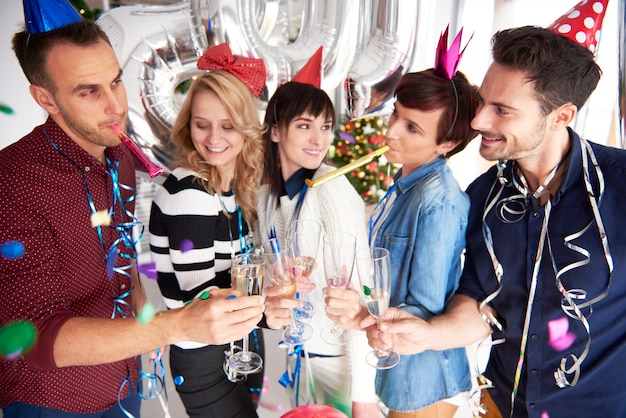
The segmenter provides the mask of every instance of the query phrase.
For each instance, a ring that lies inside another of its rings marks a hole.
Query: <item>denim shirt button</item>
[[[533,375],[537,375],[539,373],[537,369],[532,369],[531,372]]]
[[[531,403],[530,402],[529,407],[534,409],[534,407],[535,409],[537,405],[535,403]]]

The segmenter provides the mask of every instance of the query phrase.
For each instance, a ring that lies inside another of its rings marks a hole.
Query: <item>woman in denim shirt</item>
[[[440,314],[458,286],[461,272],[461,257],[465,244],[469,199],[459,186],[447,164],[446,159],[463,149],[477,134],[470,126],[479,98],[477,87],[470,84],[462,73],[456,72],[450,80],[433,69],[423,71],[404,75],[395,91],[396,103],[389,121],[386,143],[391,148],[385,155],[390,162],[401,164],[402,168],[395,177],[394,185],[373,211],[370,221],[370,247],[386,247],[390,253],[391,274],[392,278],[390,306],[395,306],[422,318]],[[443,351],[427,351],[419,354],[402,356],[399,367],[377,371],[376,390],[381,399],[390,410],[389,418],[412,417],[452,417],[458,409],[451,398],[471,388],[470,374],[465,349],[459,348]],[[367,311],[363,306],[358,317],[350,316],[347,307],[341,315],[328,315],[343,326],[356,327],[357,320],[367,315]],[[345,306],[347,297],[357,304],[356,292],[329,290],[327,294],[331,306],[339,305],[340,299]]]

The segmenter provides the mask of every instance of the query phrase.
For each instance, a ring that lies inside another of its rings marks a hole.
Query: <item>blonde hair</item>
[[[198,91],[211,91],[215,93],[223,104],[235,129],[245,137],[242,151],[237,157],[236,166],[233,182],[233,188],[243,215],[250,226],[257,220],[256,203],[256,188],[261,177],[263,168],[264,142],[262,135],[265,130],[261,124],[253,95],[245,84],[232,74],[224,71],[211,71],[198,76],[192,83],[172,129],[172,140],[176,147],[174,156],[180,166],[197,172],[202,186],[211,194],[221,193],[221,177],[217,168],[206,163],[192,144],[190,123],[192,99]],[[224,213],[228,216],[226,209]]]

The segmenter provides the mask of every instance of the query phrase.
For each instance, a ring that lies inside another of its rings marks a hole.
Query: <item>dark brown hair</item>
[[[83,47],[95,45],[102,40],[111,45],[106,33],[93,21],[84,19],[80,21],[66,25],[51,31],[33,34],[29,34],[25,30],[15,33],[12,40],[12,46],[21,67],[25,75],[30,83],[46,88],[52,92],[56,92],[56,87],[47,72],[46,64],[49,51],[55,46],[61,44],[71,44]]]
[[[264,137],[266,142],[263,183],[270,184],[270,193],[275,196],[279,196],[282,176],[278,148],[278,144],[271,140],[271,130],[286,128],[292,120],[306,112],[315,117],[322,115],[327,118],[332,118],[333,127],[336,121],[334,105],[325,91],[312,85],[295,82],[288,82],[278,87],[268,103],[265,115],[265,123],[267,127]]]
[[[572,103],[580,109],[596,87],[601,75],[601,69],[594,60],[594,54],[586,48],[563,36],[544,28],[533,26],[525,26],[518,28],[503,30],[496,33],[492,39],[493,58],[496,63],[506,67],[524,72],[528,80],[533,83],[544,113],[549,113],[563,104]]]
[[[395,90],[396,99],[404,107],[428,112],[440,109],[444,110],[439,122],[437,144],[449,141],[461,141],[454,149],[446,154],[446,158],[463,150],[472,139],[479,133],[471,128],[470,123],[474,117],[479,101],[479,95],[477,86],[470,84],[465,75],[458,70],[451,81],[435,75],[433,69],[423,71],[405,74]]]

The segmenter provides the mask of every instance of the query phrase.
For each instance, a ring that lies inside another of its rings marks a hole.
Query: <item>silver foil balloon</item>
[[[322,88],[328,92],[341,83],[354,58],[356,51],[356,44],[353,34],[358,32],[360,16],[359,0],[345,0],[341,1],[325,0],[302,0],[302,19],[300,32],[292,43],[275,46],[269,44],[260,31],[257,16],[260,2],[253,0],[231,0],[237,7],[237,15],[244,37],[248,43],[248,55],[260,56],[265,60],[268,70],[267,88],[270,96],[278,85],[290,80],[297,71],[303,66],[319,47],[323,45],[323,73]],[[238,51],[245,55],[245,51]]]
[[[110,38],[124,72],[124,80],[128,94],[129,107],[128,134],[150,160],[171,170],[172,166],[170,138],[171,130],[186,92],[184,87],[188,81],[200,72],[196,67],[197,58],[211,45],[227,42],[235,54],[263,58],[268,68],[267,92],[260,104],[260,108],[278,85],[291,79],[321,45],[324,49],[324,80],[321,88],[333,89],[341,82],[352,62],[356,51],[356,41],[350,36],[359,29],[359,0],[332,1],[328,0],[302,0],[302,23],[300,31],[293,43],[276,46],[269,45],[268,38],[275,27],[279,12],[279,0],[191,0],[167,6],[142,5],[124,6],[111,9],[98,19],[98,23]]]
[[[385,0],[364,0],[361,16],[371,16],[371,20],[364,19],[363,27],[359,35],[359,53],[349,69],[345,85],[348,113],[351,118],[360,118],[384,108],[392,97],[395,88],[401,76],[406,70],[412,61],[417,37],[418,25],[418,14],[421,2],[417,1]]]
[[[618,95],[619,105],[619,120],[620,142],[620,146],[626,149],[626,40],[623,38],[626,38],[626,5],[623,1],[619,2],[617,15],[619,20],[619,52],[618,56],[619,70],[619,91]]]
[[[196,67],[197,59],[208,46],[206,32],[196,10],[192,9],[188,2],[165,6],[136,5],[114,8],[101,16],[97,22],[108,35],[122,67],[129,105],[128,126],[128,134],[147,156],[151,161],[172,170],[170,135],[172,127],[185,95],[184,83],[201,72]]]

